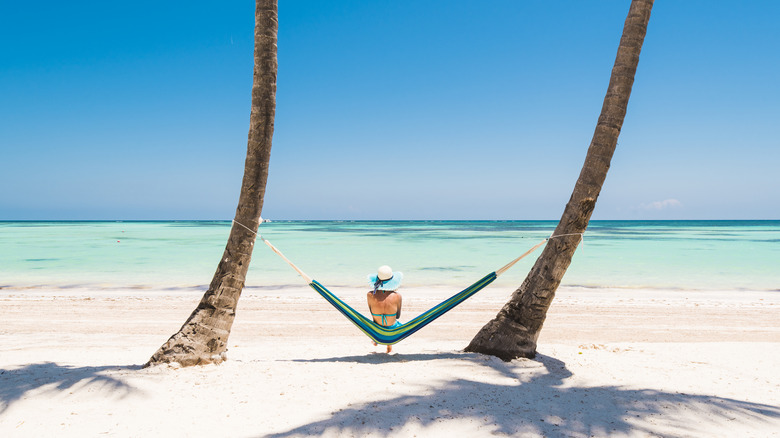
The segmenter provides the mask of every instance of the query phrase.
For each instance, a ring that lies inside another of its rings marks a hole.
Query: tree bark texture
[[[520,357],[533,358],[536,353],[537,339],[556,291],[570,263],[574,253],[588,224],[609,168],[625,116],[639,58],[654,0],[632,0],[624,27],[605,99],[583,167],[561,219],[552,236],[571,235],[549,240],[542,253],[521,285],[495,317],[479,331],[465,350],[492,355],[507,361]]]
[[[238,205],[226,247],[210,285],[196,308],[180,329],[152,356],[146,366],[157,364],[175,362],[185,366],[222,362],[226,358],[227,342],[235,316],[238,301],[244,285],[251,258],[256,236],[250,229],[256,232],[259,225],[267,179],[274,124],[276,101],[278,12],[276,0],[256,0],[254,64],[250,122],[244,173]]]

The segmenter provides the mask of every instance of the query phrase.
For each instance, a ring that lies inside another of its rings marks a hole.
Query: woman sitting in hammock
[[[400,286],[403,276],[402,272],[393,272],[391,268],[385,265],[378,268],[377,274],[373,275],[369,275],[369,281],[373,286],[373,290],[367,293],[367,300],[370,311],[373,317],[374,322],[385,327],[396,327],[400,325],[399,319],[401,315],[402,299],[401,295],[396,291]],[[392,345],[387,345],[387,353],[392,352]],[[376,342],[371,342],[376,346]]]

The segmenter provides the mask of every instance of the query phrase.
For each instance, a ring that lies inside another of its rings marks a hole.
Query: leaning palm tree
[[[276,0],[256,0],[254,66],[249,133],[243,180],[237,209],[225,250],[209,287],[198,305],[178,332],[162,345],[146,365],[177,362],[183,366],[213,363],[224,361],[228,337],[235,317],[237,304],[244,285],[258,229],[267,179],[274,124],[276,101],[278,12]]]
[[[484,353],[508,360],[520,357],[535,357],[537,339],[556,291],[588,224],[602,186],[607,174],[625,116],[639,58],[654,0],[632,0],[601,112],[582,170],[560,221],[552,235],[561,237],[551,239],[523,282],[493,320],[482,328],[467,347],[466,351]]]

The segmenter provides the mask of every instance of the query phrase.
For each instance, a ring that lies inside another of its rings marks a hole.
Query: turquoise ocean
[[[204,289],[211,279],[224,248],[231,221],[160,221],[0,222],[0,288],[90,288],[106,290],[126,288],[151,289]],[[277,221],[262,224],[260,232],[310,276],[332,287],[366,287],[366,276],[385,263],[404,273],[404,287],[463,287],[507,263],[552,233],[556,221]],[[592,221],[563,281],[563,285],[596,288],[647,288],[692,290],[780,290],[780,221]],[[284,288],[306,286],[295,272],[258,240],[247,280],[247,288]],[[512,289],[521,283],[541,249],[508,271],[499,281]]]

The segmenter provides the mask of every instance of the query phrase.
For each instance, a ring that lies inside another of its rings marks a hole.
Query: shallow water
[[[309,275],[329,286],[367,286],[366,276],[383,263],[405,273],[404,285],[463,287],[510,261],[552,233],[555,221],[282,221],[263,224],[260,232]],[[0,287],[30,286],[111,288],[116,287],[200,287],[209,283],[224,248],[230,225],[230,221],[168,221],[160,222],[0,222]],[[780,290],[780,221],[592,221],[563,281],[564,286],[741,290]],[[302,284],[299,276],[265,246],[258,242],[247,281],[247,286],[278,287]],[[540,250],[509,270],[499,281],[512,286],[520,284]]]

